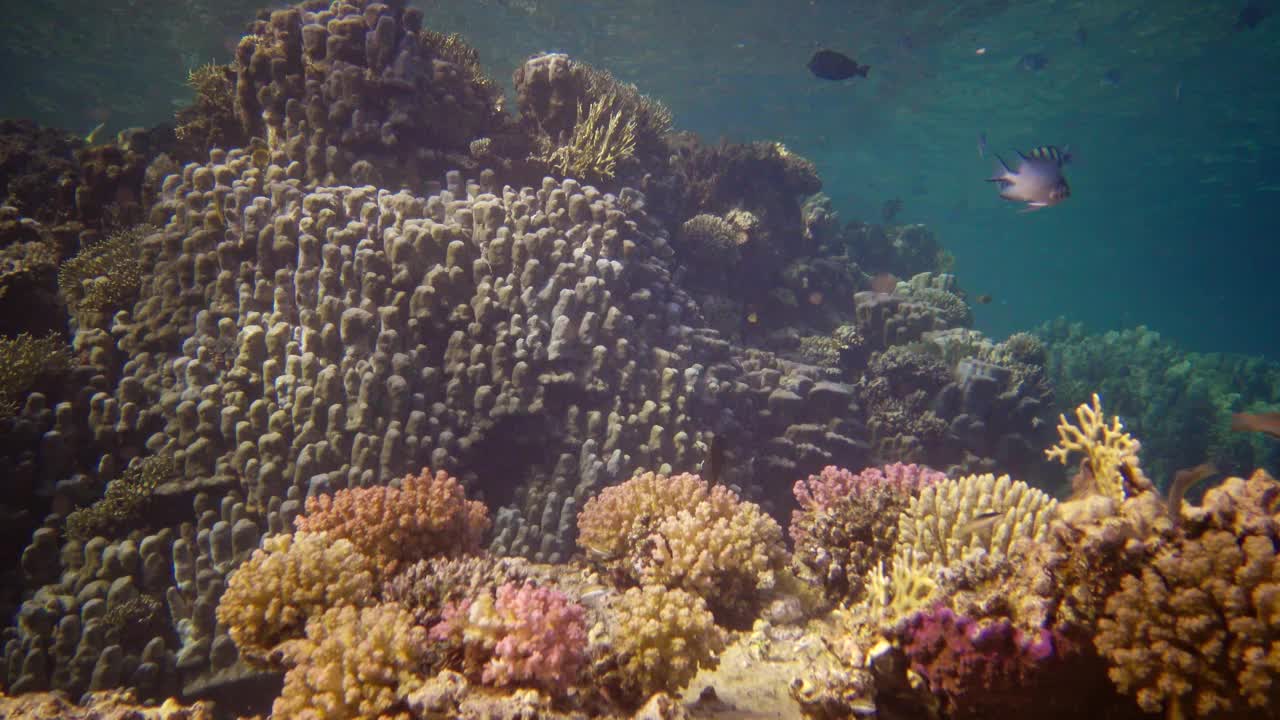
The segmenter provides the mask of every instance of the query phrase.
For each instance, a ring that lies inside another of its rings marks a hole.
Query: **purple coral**
[[[795,545],[794,557],[815,583],[821,585],[832,600],[856,600],[862,593],[864,575],[887,555],[897,538],[897,517],[921,489],[944,480],[945,474],[920,465],[896,463],[879,468],[868,468],[857,474],[832,466],[825,467],[820,474],[795,483],[793,491],[800,508],[794,512],[789,530]]]
[[[875,488],[886,488],[897,494],[913,496],[925,487],[935,484],[946,478],[945,474],[922,465],[895,463],[880,468],[870,467],[856,474],[846,469],[828,465],[818,475],[796,482],[793,487],[793,492],[803,512],[829,510],[852,495],[859,495]],[[796,527],[793,523],[793,540]]]
[[[496,597],[486,592],[476,598],[446,606],[442,621],[430,630],[430,639],[462,645],[465,671],[472,674],[478,672],[483,683],[496,686],[532,684],[554,691],[564,691],[575,681],[586,657],[587,638],[584,608],[556,590],[527,583],[520,585],[508,582],[497,588]]]
[[[977,620],[957,614],[943,605],[911,615],[896,631],[913,669],[927,680],[932,691],[944,704],[949,719],[1004,717],[1026,707],[1027,697],[1036,697],[1038,706],[1055,708],[1052,717],[1069,716],[1055,711],[1059,706],[1066,712],[1084,712],[1100,697],[1115,698],[1101,664],[1087,643],[1077,642],[1055,627],[1024,632],[1005,618]]]

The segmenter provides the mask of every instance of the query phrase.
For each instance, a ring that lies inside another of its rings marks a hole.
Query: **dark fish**
[[[709,486],[715,486],[721,482],[725,458],[724,444],[719,434],[713,434],[710,439],[707,456],[704,462],[702,477]]]
[[[976,303],[984,305],[990,304],[992,300],[992,296],[988,294],[978,294],[974,299]]]
[[[1232,415],[1231,429],[1236,431],[1253,432],[1261,432],[1276,438],[1280,440],[1280,412],[1268,412],[1264,413],[1236,413]]]
[[[1119,71],[1113,68],[1106,71],[1100,81],[1100,84],[1109,87],[1118,87],[1121,81],[1121,77]]]
[[[1086,45],[1088,36],[1087,30],[1080,26],[1073,35],[1073,41],[1077,46],[1082,47]]]
[[[830,50],[824,49],[816,52],[809,61],[807,67],[816,77],[827,80],[840,81],[856,76],[866,78],[870,67],[866,65],[859,65],[856,61],[841,53]]]
[[[885,202],[882,207],[881,215],[883,223],[887,224],[893,221],[901,210],[903,206],[903,201],[898,198],[894,198]]]
[[[1271,10],[1267,7],[1251,0],[1245,6],[1239,13],[1234,28],[1236,31],[1245,30],[1251,30],[1255,28],[1263,21],[1272,14]]]
[[[1000,184],[1000,197],[1010,201],[1027,203],[1026,212],[1058,204],[1071,196],[1070,186],[1062,173],[1062,168],[1070,159],[1070,153],[1053,146],[1041,146],[1025,154],[1019,152],[1019,163],[1016,171],[1010,168],[999,155],[995,155],[1000,164],[996,175],[986,180]]]
[[[1168,493],[1167,504],[1170,517],[1175,526],[1179,524],[1181,517],[1181,506],[1186,492],[1192,487],[1201,481],[1218,473],[1217,468],[1211,463],[1203,463],[1192,468],[1183,469],[1176,472]]]
[[[1036,52],[1023,55],[1018,61],[1019,67],[1027,71],[1038,72],[1044,69],[1049,63],[1049,58],[1043,53]]]

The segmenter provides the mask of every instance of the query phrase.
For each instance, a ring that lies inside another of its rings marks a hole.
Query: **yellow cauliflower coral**
[[[424,665],[428,644],[425,629],[415,624],[412,614],[394,603],[361,608],[348,605],[332,608],[307,623],[305,639],[291,641],[284,646],[285,659],[294,666],[286,673],[284,686],[272,709],[273,717],[325,720],[408,718],[405,697],[421,686],[425,680],[418,672]]]
[[[597,638],[596,643],[606,646],[599,654],[609,659],[600,684],[618,689],[626,699],[638,704],[657,692],[675,693],[687,686],[701,668],[714,669],[719,663],[718,655],[725,647],[725,637],[702,599],[682,590],[647,586],[642,588],[632,588],[615,600],[609,610],[607,639]]]
[[[787,562],[781,527],[755,504],[743,501],[725,486],[710,487],[696,475],[665,476],[646,472],[589,500],[579,516],[580,544],[617,573],[639,584],[655,584],[687,590],[704,598],[721,620],[749,626],[754,611],[775,586]]]
[[[373,560],[358,552],[353,544],[345,539],[333,540],[322,533],[296,533],[267,537],[260,548],[232,574],[216,611],[218,621],[227,627],[242,656],[253,662],[266,663],[279,644],[303,636],[307,620],[339,604],[364,605],[373,602],[375,583]]]
[[[1280,544],[1280,485],[1260,471],[1248,480],[1232,478],[1207,493],[1202,507],[1191,512],[1185,535],[1163,546],[1149,565],[1123,579],[1120,588],[1108,600],[1094,640],[1099,653],[1110,662],[1110,676],[1121,690],[1134,695],[1144,711],[1165,711],[1169,717],[1218,718],[1268,718],[1280,701],[1280,563],[1276,549]]]

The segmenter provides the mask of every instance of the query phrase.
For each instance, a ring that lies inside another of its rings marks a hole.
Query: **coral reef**
[[[1063,412],[1088,401],[1094,391],[1104,398],[1109,409],[1123,418],[1125,427],[1142,440],[1144,468],[1151,479],[1164,487],[1178,470],[1209,460],[1225,471],[1246,475],[1258,466],[1280,474],[1280,446],[1267,438],[1230,431],[1230,416],[1236,412],[1259,412],[1280,409],[1280,365],[1264,359],[1225,354],[1187,352],[1145,326],[1103,333],[1087,333],[1082,325],[1059,319],[1035,329],[1047,349],[1047,369]]]
[[[70,351],[63,339],[55,335],[38,338],[23,334],[13,338],[0,338],[0,419],[16,414],[19,400],[29,395],[42,379],[65,371],[71,363]]]
[[[66,531],[69,538],[82,541],[87,541],[98,535],[114,536],[126,534],[139,526],[144,512],[158,486],[172,477],[175,468],[171,459],[163,456],[152,456],[138,461],[125,470],[121,477],[109,482],[104,495],[90,506],[73,511],[66,517]]]

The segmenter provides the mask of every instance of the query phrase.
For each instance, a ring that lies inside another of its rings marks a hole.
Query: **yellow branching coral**
[[[369,605],[374,599],[376,564],[346,539],[333,540],[323,533],[300,533],[269,536],[260,548],[232,574],[216,611],[219,622],[226,626],[244,658],[259,663],[268,661],[272,652],[283,642],[302,637],[307,621],[337,605]]]
[[[618,163],[634,156],[636,141],[636,121],[632,118],[625,118],[621,111],[609,113],[608,109],[613,102],[610,97],[603,97],[594,101],[586,109],[579,103],[577,119],[571,136],[566,143],[557,148],[543,159],[561,174],[589,180],[606,180],[613,177]]]
[[[1140,443],[1124,431],[1119,418],[1114,416],[1109,426],[1105,421],[1099,397],[1096,393],[1092,395],[1092,404],[1081,404],[1076,411],[1077,425],[1073,425],[1061,414],[1058,429],[1061,442],[1045,451],[1048,458],[1058,460],[1067,466],[1069,453],[1074,451],[1084,454],[1084,464],[1098,491],[1119,501],[1124,500],[1126,482],[1144,489],[1151,484],[1142,476],[1138,461]]]
[[[1005,556],[1013,552],[1015,543],[1021,539],[1043,541],[1056,511],[1057,502],[1044,493],[1006,475],[997,478],[990,473],[945,481],[923,489],[899,518],[899,543],[932,562],[943,566],[957,564],[979,548],[991,556]]]
[[[173,460],[167,456],[153,456],[141,460],[132,465],[118,478],[108,483],[104,496],[87,508],[80,508],[70,513],[66,520],[66,531],[70,538],[86,541],[100,534],[123,533],[133,528],[159,484],[172,478],[176,470]]]
[[[0,338],[0,418],[15,414],[19,410],[20,401],[32,388],[43,375],[52,375],[65,371],[71,364],[70,349],[65,340],[54,334],[40,338],[24,333],[12,338]]]
[[[890,570],[886,574],[883,559],[867,576],[867,604],[872,616],[877,617],[886,624],[926,605],[938,587],[932,573],[936,568],[930,563],[921,561],[920,556],[909,548],[900,546],[892,560]]]
[[[1168,717],[1220,718],[1272,718],[1280,697],[1280,513],[1277,509],[1280,487],[1261,470],[1248,480],[1233,477],[1206,493],[1203,505],[1187,524],[1187,535],[1162,547],[1150,564],[1123,579],[1120,589],[1108,598],[1094,641],[1099,653],[1110,662],[1110,677],[1122,691],[1133,694],[1144,711],[1165,711]]]
[[[725,646],[725,637],[701,598],[681,590],[647,586],[630,589],[615,600],[609,610],[607,633],[593,630],[596,655],[608,658],[601,684],[620,688],[625,697],[637,703],[660,691],[674,693],[684,688],[702,668],[716,668],[719,654]]]
[[[135,297],[141,285],[142,273],[139,259],[140,243],[143,237],[154,228],[143,224],[129,229],[113,233],[105,239],[87,247],[63,264],[59,271],[58,280],[61,293],[73,313],[94,312],[106,312],[121,308]]]
[[[426,657],[428,646],[425,629],[414,624],[413,615],[394,603],[361,608],[348,605],[332,608],[306,622],[306,639],[289,642],[284,647],[285,660],[294,666],[286,673],[284,686],[272,709],[273,717],[329,720],[409,718],[408,712],[396,712],[406,706],[406,697],[423,684],[424,678],[418,674]]]

